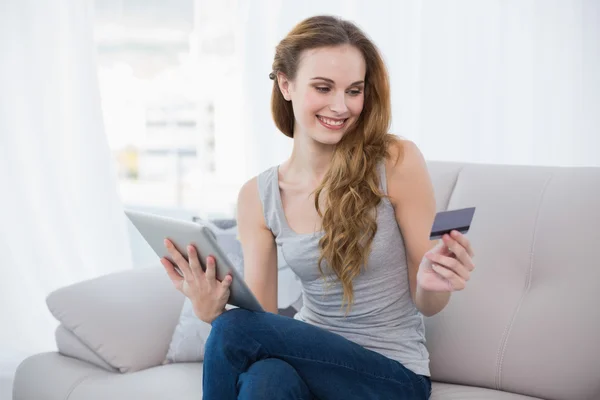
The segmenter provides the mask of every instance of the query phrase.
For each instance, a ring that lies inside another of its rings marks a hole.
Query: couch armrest
[[[16,370],[13,383],[13,400],[63,400],[73,398],[72,393],[81,383],[89,379],[105,379],[117,374],[101,369],[86,362],[61,355],[55,352],[46,352],[33,355],[23,360]]]
[[[163,364],[164,359],[183,304],[184,296],[174,289],[162,266],[157,266],[114,273],[65,287],[52,292],[46,300],[49,309],[56,319],[84,345],[110,366],[122,372],[132,372]]]

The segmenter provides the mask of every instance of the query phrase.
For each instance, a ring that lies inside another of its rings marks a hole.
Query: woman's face
[[[349,45],[330,47],[324,47],[305,51],[301,55],[296,77],[293,81],[287,81],[284,76],[279,76],[279,82],[284,98],[292,102],[295,118],[294,135],[304,135],[319,143],[332,145],[337,144],[347,131],[349,126],[355,123],[363,109],[364,97],[364,82],[366,70],[365,60],[358,49]]]

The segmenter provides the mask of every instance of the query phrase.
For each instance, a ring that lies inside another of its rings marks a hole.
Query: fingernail
[[[188,247],[188,251],[191,252],[194,250],[193,246],[189,245]]]
[[[166,239],[164,239],[164,245],[167,247],[169,247],[169,241]]]

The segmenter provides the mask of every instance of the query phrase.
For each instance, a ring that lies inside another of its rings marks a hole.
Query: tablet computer
[[[206,257],[212,255],[216,261],[216,276],[219,281],[223,280],[227,274],[232,275],[233,279],[230,288],[230,295],[227,304],[254,311],[264,311],[264,310],[222,249],[219,245],[213,232],[207,227],[200,224],[134,210],[125,210],[126,215],[154,251],[160,258],[165,257],[176,266],[164,244],[164,239],[168,238],[187,261],[188,259],[186,247],[190,244],[195,245],[198,253],[202,269],[206,271]],[[181,275],[181,271],[176,267],[176,271]]]

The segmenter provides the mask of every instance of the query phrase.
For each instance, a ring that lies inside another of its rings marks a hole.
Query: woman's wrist
[[[227,311],[228,310],[224,307],[221,311],[217,313],[211,318],[210,322],[206,321],[204,321],[212,325],[213,322],[221,315]]]
[[[436,292],[427,290],[417,285],[415,300],[417,309],[425,316],[432,316],[436,314],[442,310],[448,304],[450,297],[451,292]]]

